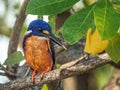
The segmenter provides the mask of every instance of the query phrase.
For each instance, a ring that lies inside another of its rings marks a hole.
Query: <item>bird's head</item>
[[[33,33],[38,36],[40,36],[48,38],[56,43],[61,46],[65,49],[67,48],[61,43],[61,41],[52,34],[51,27],[48,23],[42,20],[35,20],[31,22],[28,27],[28,31],[30,31],[31,29],[32,33]]]
[[[28,27],[28,31],[31,30],[33,31],[31,32],[42,33],[43,30],[45,30],[49,32],[51,32],[51,26],[46,22],[42,20],[35,20],[31,22]]]

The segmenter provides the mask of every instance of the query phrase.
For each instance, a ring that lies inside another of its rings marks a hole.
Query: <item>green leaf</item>
[[[79,1],[80,0],[30,0],[29,4],[28,2],[27,10],[26,10],[28,14],[44,15],[48,15],[60,13],[68,9],[74,5],[75,3]]]
[[[70,44],[74,44],[80,40],[86,33],[88,29],[89,28],[93,26],[93,19],[94,21],[93,13],[93,9],[95,5],[91,5],[93,6],[90,6],[81,10],[78,12],[70,16],[65,22],[62,29],[62,33],[65,40]]]
[[[114,62],[116,62],[116,63],[120,61],[120,37],[118,33],[117,35],[115,35],[113,39],[109,41],[108,48],[107,46],[106,51]]]
[[[45,84],[44,84],[41,90],[48,90],[48,86]]]
[[[116,12],[120,14],[120,0],[112,0],[114,8],[116,11]]]
[[[4,65],[12,66],[11,65],[17,64],[24,59],[24,58],[23,54],[19,51],[17,51],[13,53],[9,56],[7,56],[9,57],[5,60]]]
[[[49,23],[52,28],[52,32],[57,38],[58,36],[58,34],[56,30],[54,29],[56,29],[55,26],[56,15],[49,15]]]
[[[99,0],[98,3],[97,3],[95,8],[94,9],[94,13],[95,23],[97,28],[102,40],[109,40],[113,38],[113,37],[117,32],[120,24],[119,23],[120,17],[119,16],[115,11],[112,5],[109,1],[110,0]]]
[[[61,64],[58,64],[57,62],[56,67],[59,68],[60,68]]]

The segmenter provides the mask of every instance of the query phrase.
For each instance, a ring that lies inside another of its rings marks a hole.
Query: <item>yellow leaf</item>
[[[86,42],[84,50],[85,52],[93,54],[97,54],[103,51],[104,51],[107,46],[109,41],[107,40],[102,41],[98,32],[97,29],[93,32],[93,35],[92,32],[91,27],[89,30],[88,28],[87,35]]]

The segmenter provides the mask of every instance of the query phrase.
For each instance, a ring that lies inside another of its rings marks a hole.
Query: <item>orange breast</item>
[[[25,44],[25,50],[24,54],[25,52],[25,57],[26,61],[30,67],[38,71],[38,72],[42,72],[46,70],[48,68],[50,68],[50,70],[52,69],[53,61],[53,59],[51,53],[52,55],[50,48],[49,43],[50,45],[49,39],[41,37],[34,36],[30,36],[32,37],[27,38]]]

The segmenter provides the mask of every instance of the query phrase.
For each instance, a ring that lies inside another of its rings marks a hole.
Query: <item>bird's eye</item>
[[[38,28],[38,31],[41,33],[44,31],[40,28]]]
[[[46,30],[41,31],[43,32],[43,33],[48,35],[50,33]]]

